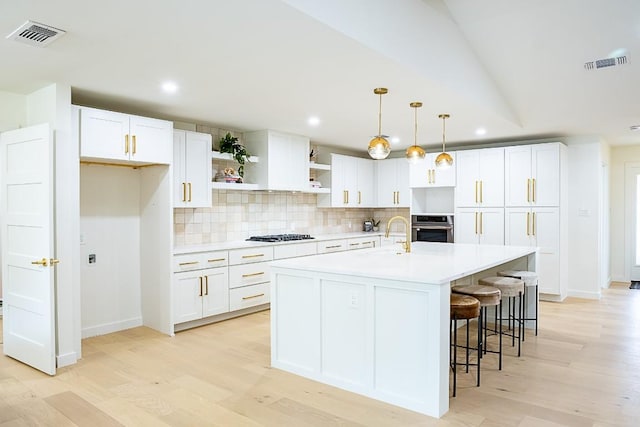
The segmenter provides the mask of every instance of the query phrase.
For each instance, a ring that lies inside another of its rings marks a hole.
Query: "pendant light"
[[[379,95],[379,119],[378,134],[370,142],[368,148],[368,152],[371,158],[378,160],[384,159],[390,154],[391,150],[390,144],[382,134],[381,131],[381,111],[382,95],[388,92],[387,88],[374,88],[374,94]]]
[[[449,167],[453,165],[453,159],[451,155],[446,152],[445,147],[445,120],[451,116],[448,114],[441,114],[437,116],[443,120],[443,134],[442,138],[443,138],[442,152],[437,156],[435,160],[436,167],[441,168],[445,168]]]
[[[406,157],[409,162],[415,164],[421,160],[425,158],[425,151],[421,147],[417,145],[417,109],[422,106],[422,102],[413,102],[409,104],[411,108],[414,108],[414,145],[409,147],[406,151]]]

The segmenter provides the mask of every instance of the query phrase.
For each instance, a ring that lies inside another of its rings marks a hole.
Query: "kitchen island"
[[[522,269],[535,271],[536,248],[483,245],[413,242],[411,253],[400,252],[397,248],[383,248],[321,255],[277,261],[271,266],[271,362],[273,367],[435,417],[439,417],[448,411],[449,387],[449,306],[450,284],[459,279],[492,275],[499,269]]]

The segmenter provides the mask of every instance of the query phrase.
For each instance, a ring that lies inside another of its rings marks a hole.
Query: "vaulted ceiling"
[[[372,89],[383,86],[390,90],[382,99],[382,133],[401,139],[393,148],[400,150],[414,142],[414,114],[408,103],[420,100],[424,105],[418,112],[418,142],[432,152],[441,143],[442,133],[438,113],[448,113],[447,142],[468,144],[574,135],[598,135],[613,145],[640,144],[640,134],[628,128],[640,123],[640,64],[640,2],[636,0],[267,0],[165,0],[92,2],[84,0],[0,0],[0,34],[7,35],[28,19],[65,30],[67,34],[46,47],[35,47],[0,38],[0,91],[27,93],[53,82],[71,84],[75,102],[147,115],[241,130],[274,129],[311,136],[312,142],[365,150],[368,140],[377,133],[378,99]],[[179,86],[174,95],[163,93],[159,86],[169,79]],[[598,68],[597,59],[622,58],[613,66]],[[309,116],[318,116],[320,124],[314,127],[306,123]],[[475,134],[482,127],[486,135]]]

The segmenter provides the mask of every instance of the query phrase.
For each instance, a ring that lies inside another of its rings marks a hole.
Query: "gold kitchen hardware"
[[[361,198],[361,191],[358,191],[358,204],[361,204],[362,203]]]
[[[536,203],[536,180],[534,177],[532,180],[532,202]],[[535,216],[535,213],[534,214]]]
[[[186,202],[186,183],[183,182],[182,184],[182,188],[183,192],[182,190],[183,195],[182,200],[184,202]]]
[[[340,245],[333,245],[329,246],[326,246],[326,249],[340,248],[342,246]]]
[[[531,179],[527,179],[527,202],[530,202],[531,200]]]
[[[257,276],[266,274],[263,272],[257,272],[255,273],[242,274],[242,277],[245,278]]]
[[[475,201],[477,204],[478,200],[478,182],[476,179],[475,184]]]
[[[360,243],[350,243],[350,246],[356,246],[360,245]],[[368,241],[367,243],[369,243]]]
[[[199,296],[202,297],[203,295],[203,279],[201,275],[199,278]]]
[[[265,295],[264,293],[260,293],[260,294],[251,295],[251,296],[242,297],[242,300],[246,300],[256,298],[261,297]]]
[[[526,232],[529,237],[530,233],[530,214],[531,213],[527,212],[527,217],[526,222],[527,220],[526,228]]]
[[[474,233],[477,234],[478,234],[478,212],[475,212],[474,215],[475,218],[474,219],[475,228]]]
[[[205,291],[204,295],[208,295],[209,294],[208,291],[208,276],[204,276],[205,280]]]
[[[188,183],[188,201],[191,202],[192,200],[192,184],[190,183]],[[135,142],[135,139],[134,140]],[[134,152],[135,154],[135,151]]]
[[[58,259],[52,258],[49,261],[51,266],[55,265],[61,262]]]
[[[483,214],[481,211],[479,215],[480,219],[480,226],[479,230],[480,230],[479,234],[483,235]]]
[[[437,116],[443,120],[442,148],[442,152],[436,157],[435,161],[436,167],[441,168],[445,168],[449,167],[453,165],[453,159],[451,155],[446,152],[445,145],[445,122],[447,118],[451,118],[449,114],[441,114]]]
[[[266,255],[262,253],[261,254],[243,255],[242,258],[244,259],[253,258],[262,257]]]
[[[536,214],[534,211],[532,214],[532,235],[536,236]]]
[[[185,262],[179,263],[179,267],[180,266],[183,267],[181,266],[194,265],[199,264],[199,261],[193,261],[189,262]]]
[[[136,136],[137,135],[133,135],[132,138],[132,154],[134,154],[135,155],[137,151]]]
[[[369,143],[368,148],[368,152],[371,158],[376,160],[380,160],[385,159],[389,155],[391,151],[391,147],[389,143],[385,137],[381,132],[381,115],[382,95],[388,93],[388,88],[374,88],[374,94],[379,95],[379,104],[378,127],[378,133]]]
[[[129,134],[125,135],[125,154],[128,154],[129,152]]]
[[[414,109],[414,145],[407,148],[405,156],[409,162],[413,164],[417,164],[420,160],[424,159],[426,154],[424,149],[417,145],[417,109],[423,106],[422,102],[411,102],[410,107]]]
[[[216,262],[220,262],[225,261],[226,258],[218,258],[214,259],[208,259],[207,262],[211,263]]]
[[[396,220],[401,220],[405,223],[406,238],[404,243],[402,244],[406,254],[407,253],[411,252],[411,228],[410,224],[408,220],[402,216],[394,216],[388,221],[385,234],[385,238],[388,238],[390,233],[390,227],[392,223]]]
[[[483,203],[483,182],[481,179],[479,182],[479,190],[480,188],[479,195],[480,195],[479,202],[482,203]]]
[[[36,265],[40,265],[44,267],[48,266],[48,260],[45,258],[40,259],[42,260],[36,261],[32,261],[31,264]]]

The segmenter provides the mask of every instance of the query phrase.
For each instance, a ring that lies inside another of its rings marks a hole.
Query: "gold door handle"
[[[343,190],[343,204],[347,204],[347,191],[345,190]]]
[[[480,233],[482,236],[483,232],[483,214],[484,213],[480,212]]]
[[[483,203],[483,181],[481,180],[479,181],[480,193],[479,191],[480,197],[480,203]],[[481,215],[482,217],[482,214]]]
[[[257,273],[253,273],[243,274],[242,277],[245,278],[252,277],[266,274],[263,272],[255,272]]]
[[[526,227],[526,233],[529,237],[530,233],[530,214],[531,213],[527,212]]]
[[[532,200],[535,204],[536,201],[536,178],[532,179]],[[535,216],[535,213],[534,214]]]
[[[208,289],[208,276],[205,276],[205,295],[208,295],[209,294]]]
[[[125,154],[128,154],[129,152],[129,136],[127,133],[125,136]]]
[[[186,202],[186,183],[183,182],[182,184],[182,188],[183,192],[182,190],[183,195],[182,200],[184,202]]]
[[[42,260],[36,261],[32,261],[31,264],[36,265],[40,265],[44,267],[48,266],[48,260],[45,258],[40,259]]]
[[[531,179],[527,179],[527,202],[530,202],[531,200]]]
[[[192,200],[192,184],[190,183],[188,183],[188,201],[191,202]]]
[[[474,232],[476,234],[478,234],[478,212],[473,213],[475,214],[474,223],[475,227]]]
[[[534,211],[532,214],[532,235],[535,236],[536,234],[536,214]]]
[[[58,259],[52,258],[49,261],[51,266],[53,266],[60,263],[60,261]]]
[[[135,155],[137,150],[136,137],[136,135],[133,135],[132,138],[132,154],[134,154]]]
[[[242,297],[242,300],[246,300],[256,298],[261,297],[265,295],[264,293],[260,293],[260,294],[251,295],[251,296]]]
[[[358,204],[361,204],[361,191],[358,191]]]
[[[202,297],[203,295],[203,279],[201,275],[199,278],[199,296]]]
[[[475,202],[478,203],[478,182],[476,179],[475,184]]]

